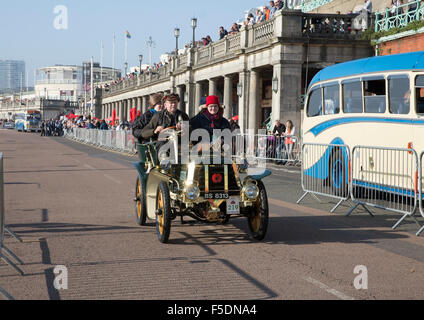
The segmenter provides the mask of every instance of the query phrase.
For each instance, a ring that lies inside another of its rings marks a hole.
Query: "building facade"
[[[25,61],[9,60],[0,60],[0,92],[11,92],[20,90],[25,87],[26,80]]]

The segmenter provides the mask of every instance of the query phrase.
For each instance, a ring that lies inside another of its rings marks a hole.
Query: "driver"
[[[181,131],[182,121],[189,121],[188,115],[184,112],[178,109],[180,99],[177,94],[171,94],[165,96],[162,101],[163,102],[164,110],[156,113],[151,120],[148,125],[144,127],[141,133],[142,138],[146,140],[151,140],[149,139],[157,140],[161,132],[170,128],[174,128]]]

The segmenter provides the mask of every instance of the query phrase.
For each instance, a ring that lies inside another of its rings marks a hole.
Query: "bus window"
[[[385,79],[379,80],[364,81],[365,107],[365,113],[385,113],[386,109],[386,92],[385,87],[386,89]]]
[[[344,109],[343,109],[345,113],[362,113],[363,111],[362,92],[362,85],[360,81],[358,80],[357,82],[347,83],[343,84],[343,95]]]
[[[409,114],[410,110],[410,92],[411,94],[410,87],[409,79],[406,75],[405,77],[389,78],[389,107],[390,113],[395,114]]]
[[[326,115],[337,114],[340,112],[339,85],[334,85],[332,86],[324,87],[324,106],[325,106],[324,110],[324,114]]]
[[[315,117],[321,115],[322,115],[322,92],[321,88],[319,88],[311,92],[309,99],[307,113],[308,117]]]
[[[416,113],[419,114],[424,114],[424,76],[417,76],[415,86],[416,84]]]

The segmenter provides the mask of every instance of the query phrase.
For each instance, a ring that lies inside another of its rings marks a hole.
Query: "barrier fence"
[[[418,199],[419,205],[419,210],[422,217],[424,217],[424,209],[423,198],[424,200],[423,189],[424,185],[423,181],[424,177],[423,178],[424,166],[424,161],[423,163],[424,157],[424,152],[422,152],[419,157],[419,169],[420,167],[419,174],[419,201]],[[424,226],[417,232],[417,236],[419,236],[424,230]]]
[[[361,206],[373,217],[372,213],[367,207],[372,207],[402,214],[401,219],[393,226],[395,230],[406,218],[410,218],[421,228],[417,236],[424,231],[424,229],[415,217],[418,207],[423,218],[424,217],[423,190],[423,169],[424,151],[419,157],[414,149],[372,147],[374,146],[355,146],[351,153],[347,146],[343,145],[305,143],[302,148],[302,188],[305,193],[299,200],[299,204],[309,193],[319,200],[318,195],[334,198],[339,200],[338,204],[330,211],[333,212],[343,201],[352,200],[354,205],[346,216],[351,216],[355,209]]]
[[[25,273],[3,253],[6,253],[18,262],[18,263],[23,264],[23,262],[10,250],[6,247],[4,243],[4,239],[5,231],[8,231],[12,235],[16,237],[13,232],[7,229],[5,222],[5,206],[4,201],[5,203],[4,190],[4,180],[3,159],[3,155],[4,154],[0,153],[0,261],[3,260],[8,264],[13,267],[16,271],[22,275]]]
[[[323,144],[305,143],[302,147],[302,153],[303,157],[302,161],[301,180],[302,188],[305,193],[296,203],[300,204],[308,194],[312,195],[319,201],[316,195],[324,196],[340,200],[337,204],[330,212],[334,212],[340,205],[344,201],[349,200],[349,194],[348,171],[347,169],[350,162],[350,151],[349,146],[332,144]]]
[[[245,157],[249,159],[255,159],[259,161],[273,161],[285,165],[293,165],[300,166],[302,161],[301,156],[301,145],[300,141],[295,135],[288,138],[282,138],[271,135],[259,135],[239,134],[233,138],[232,155],[237,159]],[[115,151],[136,154],[135,138],[130,131],[101,130],[93,129],[73,128],[65,131],[65,137],[86,144]]]
[[[411,149],[388,148],[361,146],[357,146],[353,148],[352,159],[352,183],[351,198],[357,205],[347,214],[350,215],[359,204],[382,209],[403,214],[402,218],[392,227],[396,229],[407,217],[411,217],[419,226],[417,219],[413,218],[417,208],[418,192],[418,157],[416,151]]]

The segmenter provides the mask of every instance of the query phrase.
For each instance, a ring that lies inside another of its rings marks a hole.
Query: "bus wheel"
[[[336,149],[331,158],[330,163],[329,173],[330,177],[330,185],[332,189],[334,195],[340,197],[346,197],[348,194],[348,185],[346,180],[347,176],[346,164],[341,149]]]

